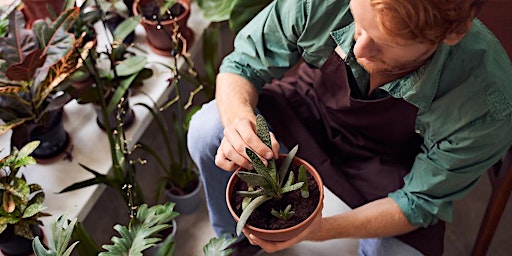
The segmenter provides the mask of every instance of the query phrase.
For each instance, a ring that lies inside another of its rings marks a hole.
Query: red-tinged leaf
[[[44,64],[45,60],[45,56],[41,57],[43,50],[37,49],[28,55],[21,63],[9,66],[6,71],[6,77],[12,80],[23,81],[27,81],[31,80],[34,75],[35,71]]]
[[[25,28],[25,23],[23,14],[17,10],[10,14],[9,19],[9,35],[4,38],[0,38],[0,48],[1,54],[3,58],[6,62],[6,66],[8,66],[22,62],[25,56],[31,52],[39,47],[37,39],[35,35],[32,31]]]

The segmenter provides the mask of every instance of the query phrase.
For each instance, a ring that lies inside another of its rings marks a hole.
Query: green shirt
[[[500,158],[512,144],[510,133],[512,129],[512,65],[505,51],[489,30],[475,18],[471,31],[455,46],[441,45],[429,61],[415,72],[379,87],[395,98],[402,98],[417,107],[416,130],[424,139],[421,153],[417,155],[411,171],[404,179],[404,187],[389,194],[398,204],[411,224],[425,226],[433,225],[438,219],[452,221],[453,201],[462,197],[474,186],[481,174]],[[280,77],[301,58],[310,64],[320,68],[337,45],[346,53],[345,61],[350,67],[361,90],[366,92],[370,75],[355,61],[353,53],[354,39],[353,20],[348,6],[349,0],[276,0],[255,17],[237,36],[235,43],[235,51],[225,58],[220,71],[242,75],[254,84],[258,91],[267,82]]]

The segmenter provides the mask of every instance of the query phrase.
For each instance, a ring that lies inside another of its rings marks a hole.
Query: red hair
[[[406,40],[410,40],[423,43],[431,43],[436,44],[444,40],[450,34],[456,34],[460,35],[466,33],[469,28],[470,21],[476,16],[485,0],[370,0],[371,5],[377,13],[377,18],[381,30],[385,33],[391,36]]]

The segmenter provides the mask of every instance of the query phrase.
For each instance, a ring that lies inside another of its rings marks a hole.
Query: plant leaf
[[[299,168],[299,173],[298,180],[299,182],[303,182],[303,186],[301,188],[301,196],[304,198],[308,198],[309,196],[309,192],[307,180],[307,173],[306,169],[304,165],[301,165]]]
[[[278,172],[280,181],[280,185],[282,186],[290,167],[292,161],[296,154],[298,150],[298,145],[295,145],[289,152],[283,161]]]
[[[270,196],[263,195],[256,198],[252,200],[249,204],[244,210],[239,218],[236,228],[236,232],[237,236],[240,236],[241,232],[247,221],[249,217],[255,209],[265,202],[273,198]]]
[[[32,31],[25,28],[25,22],[23,14],[18,9],[10,14],[9,19],[9,33],[8,37],[4,38],[0,38],[0,48],[2,57],[6,62],[6,66],[8,66],[19,63],[31,52],[39,47],[39,44],[35,35]]]

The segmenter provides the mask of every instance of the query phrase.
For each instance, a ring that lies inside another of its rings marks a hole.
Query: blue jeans
[[[192,158],[198,167],[200,172],[205,191],[205,196],[209,214],[210,221],[217,236],[227,233],[230,234],[235,234],[236,223],[232,217],[228,209],[225,197],[225,191],[227,184],[232,172],[228,172],[221,169],[216,166],[214,160],[217,150],[223,137],[223,128],[217,108],[215,100],[203,105],[201,110],[194,115],[191,120],[188,133],[188,149]],[[421,255],[418,251],[395,238],[377,238],[375,239],[361,239],[359,250],[359,255],[408,255],[412,256]]]

